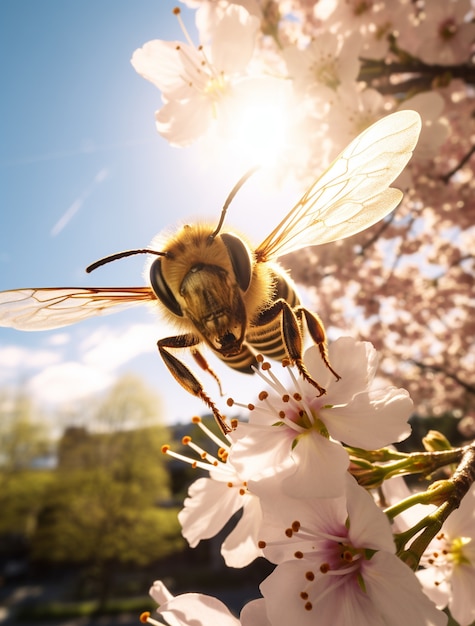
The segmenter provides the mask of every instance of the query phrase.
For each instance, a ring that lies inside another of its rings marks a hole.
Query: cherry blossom
[[[270,467],[285,474],[283,481],[284,489],[298,497],[333,497],[343,493],[349,460],[346,452],[339,441],[355,447],[377,448],[406,438],[410,431],[407,420],[412,411],[412,403],[405,389],[387,388],[371,388],[377,369],[377,353],[371,345],[345,336],[330,344],[329,353],[330,361],[342,380],[337,380],[324,364],[316,347],[308,348],[304,360],[311,376],[327,390],[325,395],[317,396],[315,388],[308,382],[292,376],[290,384],[284,385],[269,369],[263,377],[270,386],[250,414],[249,423],[239,423],[235,431],[230,435],[234,443],[230,455],[230,461],[240,474],[246,469],[248,477],[255,479]]]
[[[240,626],[240,621],[232,615],[225,605],[214,597],[196,593],[188,593],[177,596],[172,595],[162,581],[155,581],[150,589],[150,594],[159,606],[157,610],[158,615],[165,620],[169,626],[213,626],[217,624],[224,626]],[[156,626],[162,626],[163,622],[155,620],[149,613],[143,613],[140,621]]]
[[[448,65],[464,62],[468,60],[468,52],[475,37],[475,24],[470,23],[466,18],[471,9],[470,0],[437,0],[430,3],[430,11],[426,11],[417,29],[417,46],[412,52],[423,61],[427,63],[437,63]]]
[[[205,156],[238,152],[230,129],[236,129],[247,148],[246,170],[263,143],[273,158],[267,180],[296,176],[305,189],[361,130],[391,111],[411,108],[421,113],[423,127],[418,148],[396,185],[406,193],[402,202],[385,221],[347,240],[300,251],[281,260],[303,287],[303,300],[320,314],[330,339],[329,356],[339,381],[325,368],[315,347],[304,353],[310,375],[328,390],[322,397],[290,367],[262,364],[258,373],[267,385],[255,404],[242,397],[233,406],[246,410],[250,423],[240,421],[215,457],[186,440],[202,459],[195,464],[210,474],[192,484],[179,519],[190,546],[217,533],[234,513],[242,509],[242,517],[221,548],[228,566],[241,567],[262,554],[278,566],[260,587],[264,597],[245,606],[240,617],[243,626],[293,624],[445,625],[442,609],[447,607],[462,626],[474,621],[474,488],[416,555],[422,559],[417,575],[397,557],[392,534],[410,533],[429,514],[438,516],[436,505],[416,505],[396,516],[391,527],[378,505],[349,475],[349,451],[369,473],[375,469],[363,454],[397,454],[388,445],[407,437],[409,414],[461,417],[461,428],[474,412],[475,321],[473,296],[475,283],[474,73],[472,60],[475,32],[473,3],[463,0],[345,2],[296,0],[187,0],[183,3],[194,8],[201,44],[155,41],[147,44],[133,56],[134,67],[162,91],[163,106],[156,115],[158,132],[173,145],[184,146],[206,135]],[[228,609],[213,600],[213,621],[206,622],[198,596],[192,602],[199,623],[228,623]],[[172,624],[188,623],[188,614],[163,614]],[[399,478],[382,485],[388,503]],[[263,117],[272,130],[262,137]],[[257,110],[264,113],[256,123],[250,115]],[[393,503],[407,498],[400,489]],[[174,600],[187,603],[187,594]],[[244,381],[238,395],[246,394]],[[372,342],[356,341],[345,334]]]
[[[166,445],[163,451],[172,456],[209,472],[209,477],[201,477],[191,484],[183,508],[178,515],[183,535],[191,547],[196,547],[201,540],[210,538],[216,535],[236,512],[242,509],[242,516],[223,543],[221,553],[228,567],[243,567],[262,554],[257,545],[258,541],[257,535],[262,517],[258,498],[248,491],[246,481],[233,467],[228,458],[230,446],[218,438],[206,427],[200,419],[196,417],[195,422],[219,448],[218,453],[216,457],[200,448],[187,436],[182,442],[196,451],[202,461],[197,461],[174,452]]]
[[[397,558],[389,523],[367,492],[348,476],[346,495],[335,499],[295,499],[278,492],[278,486],[261,484],[256,486],[261,496],[264,515],[262,530],[262,544],[265,556],[277,565],[276,569],[260,586],[266,605],[267,614],[272,626],[295,624],[312,626],[316,623],[345,625],[398,626],[403,623],[409,626],[442,625],[447,624],[447,616],[438,610],[423,593],[415,574]]]
[[[422,584],[425,592],[435,603],[440,608],[448,607],[452,615],[461,626],[468,626],[475,621],[475,598],[473,592],[475,588],[475,485],[471,489],[464,498],[460,507],[445,522],[441,531],[431,543],[421,559],[421,565],[425,568],[417,572],[418,577]]]
[[[251,58],[258,24],[258,20],[241,7],[232,5],[227,8],[213,33],[212,45],[206,50],[201,46],[197,48],[190,43],[170,42],[159,40],[150,41],[141,48],[135,51],[132,57],[132,65],[137,72],[157,86],[162,92],[163,106],[156,114],[157,130],[174,145],[183,146],[192,142],[205,133],[220,109],[231,105],[233,98],[239,98],[239,81],[245,74],[245,69]]]

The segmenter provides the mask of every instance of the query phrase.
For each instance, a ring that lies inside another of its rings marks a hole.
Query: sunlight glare
[[[270,78],[266,80],[246,81],[247,85],[239,90],[239,96],[233,101],[233,114],[228,117],[229,149],[235,159],[246,165],[273,166],[285,151],[288,142],[290,130],[291,110],[287,89],[276,80]]]

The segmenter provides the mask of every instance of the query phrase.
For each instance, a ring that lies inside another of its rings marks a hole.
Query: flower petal
[[[142,77],[151,82],[163,92],[165,97],[185,97],[185,93],[179,92],[184,86],[189,94],[190,89],[189,82],[184,80],[185,73],[183,66],[183,52],[190,60],[189,67],[200,66],[201,59],[195,49],[189,45],[174,41],[153,40],[144,44],[144,46],[134,51],[131,61],[133,67]]]
[[[347,502],[348,514],[350,522],[349,536],[353,545],[359,547],[363,547],[378,550],[384,550],[390,553],[395,553],[395,545],[389,522],[387,518],[382,511],[378,508],[370,494],[362,487],[357,484],[356,480],[348,474],[347,479]]]
[[[211,46],[211,57],[213,63],[219,71],[228,74],[243,73],[251,58],[254,48],[257,31],[259,27],[259,21],[255,16],[251,16],[242,6],[231,5],[226,10],[213,35]]]
[[[233,616],[224,604],[217,599],[213,597],[197,593],[187,593],[173,597],[164,604],[160,606],[157,612],[164,618],[169,626],[207,626],[218,624],[221,626],[240,626],[239,620]]]
[[[166,102],[162,108],[155,113],[156,127],[158,132],[174,146],[185,146],[193,142],[205,133],[209,126],[212,120],[212,109],[211,102],[204,97],[196,96],[191,100]]]
[[[287,494],[297,498],[333,498],[343,495],[345,491],[347,469],[349,465],[349,458],[347,453],[341,445],[326,438],[314,431],[310,431],[309,433],[301,436],[292,452],[292,457],[296,466],[295,472],[288,476],[283,482],[283,489]]]
[[[241,626],[272,626],[267,617],[265,600],[261,598],[247,603],[243,608],[240,615]]]
[[[184,500],[184,508],[178,513],[178,518],[182,527],[182,534],[187,540],[191,547],[195,547],[201,539],[207,539],[217,534],[231,517],[243,504],[243,496],[239,495],[238,489],[229,487],[226,483],[202,477],[195,481],[189,488],[189,497]]]
[[[412,570],[395,556],[386,552],[377,552],[371,559],[364,564],[363,577],[367,594],[385,617],[384,624],[388,626],[399,626],[403,624],[407,626],[445,626],[447,622],[447,615],[438,610],[435,606],[424,594],[417,578]]]
[[[262,552],[258,545],[259,534],[262,520],[262,511],[258,497],[251,497],[246,499],[242,516],[231,533],[228,536],[222,545],[221,552],[227,566],[230,567],[240,568],[246,566],[259,556],[262,556]]]
[[[321,418],[332,437],[349,445],[366,449],[376,449],[404,439],[410,434],[411,429],[407,421],[413,411],[413,403],[406,390],[392,387],[384,390],[358,393],[347,405],[321,410]]]

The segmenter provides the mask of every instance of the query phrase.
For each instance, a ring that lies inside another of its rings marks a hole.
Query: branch
[[[429,370],[433,371],[437,373],[441,373],[458,384],[468,392],[475,395],[475,386],[465,382],[455,373],[451,373],[445,370],[442,366],[432,365],[428,365],[414,359],[409,359],[409,361],[421,369],[425,370]]]
[[[447,184],[452,176],[466,164],[475,152],[475,145],[474,144],[470,150],[467,153],[454,168],[444,175],[440,177],[443,182]]]

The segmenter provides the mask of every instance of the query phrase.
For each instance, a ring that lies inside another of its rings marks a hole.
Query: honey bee
[[[301,305],[293,282],[276,258],[301,248],[346,238],[371,226],[391,212],[402,199],[402,192],[389,186],[408,163],[416,144],[422,126],[417,112],[406,110],[386,116],[365,130],[349,144],[257,248],[253,248],[243,237],[232,232],[221,232],[230,202],[253,171],[246,173],[231,191],[223,207],[217,227],[204,224],[185,225],[171,237],[154,240],[149,248],[124,251],[101,259],[88,267],[88,272],[114,260],[137,254],[150,254],[148,269],[150,286],[144,287],[88,288],[32,288],[0,292],[0,325],[23,330],[44,330],[68,325],[90,317],[108,313],[128,305],[151,302],[159,306],[164,317],[175,324],[181,333],[158,340],[158,350],[169,371],[185,390],[198,397],[210,408],[223,432],[229,432],[230,428],[192,370],[171,352],[188,348],[199,365],[220,381],[198,349],[204,343],[227,365],[238,371],[252,373],[258,353],[275,360],[286,360],[295,366],[302,377],[314,386],[319,396],[326,390],[310,376],[303,361],[303,337],[305,329],[318,348],[324,363],[338,379],[328,360],[324,325],[318,316]]]

